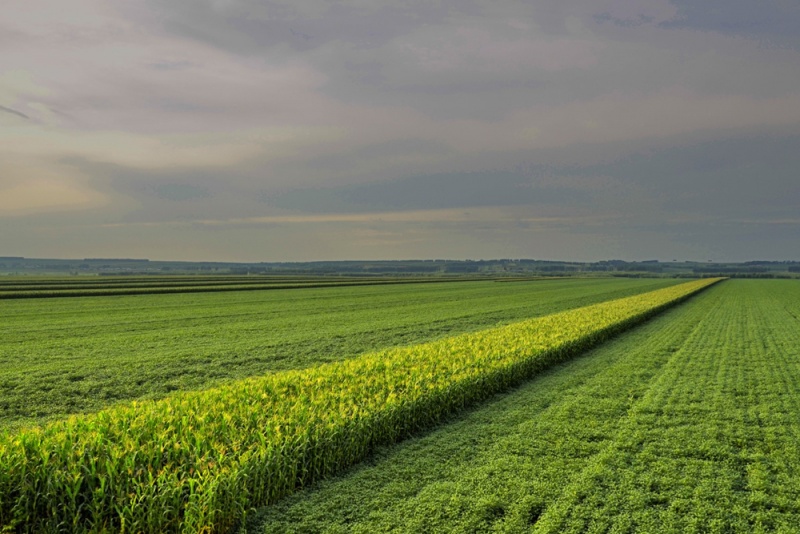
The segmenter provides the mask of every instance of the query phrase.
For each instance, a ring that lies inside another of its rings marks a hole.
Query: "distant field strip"
[[[298,533],[451,532],[455,533],[702,532],[797,532],[800,521],[800,281],[729,280],[578,358],[553,368],[519,388],[422,437],[380,450],[374,459],[340,477],[321,482],[251,516],[247,534]]]
[[[520,382],[543,369],[702,290],[717,280],[701,280],[475,333],[471,333],[411,347],[388,350],[345,361],[251,379],[207,391],[178,394],[159,401],[135,403],[0,438],[0,525],[23,533],[63,529],[72,532],[128,531],[133,532],[227,532],[236,525],[251,507],[272,502],[302,486],[358,462],[378,445],[394,442],[435,423],[462,408]]]
[[[172,392],[210,387],[231,380],[351,358],[366,352],[396,346],[414,344],[623,297],[677,284],[676,280],[594,279],[572,279],[510,284],[487,282],[442,283],[323,288],[281,291],[99,297],[0,301],[0,428],[39,422],[75,413],[95,411],[119,401],[162,397]]]
[[[194,280],[187,278],[173,279],[167,278],[154,280],[139,278],[109,282],[101,278],[85,281],[75,282],[63,279],[59,282],[47,281],[28,283],[17,282],[0,284],[0,300],[11,299],[75,297],[188,293],[196,293],[234,291],[246,291],[360,286],[379,285],[460,282],[486,279],[452,278],[360,278],[338,278],[326,277],[290,279],[261,277],[244,277],[225,279],[204,279]]]

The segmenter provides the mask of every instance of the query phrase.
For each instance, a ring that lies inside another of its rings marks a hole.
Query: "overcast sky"
[[[679,259],[728,261],[800,258],[800,4],[795,0],[416,0],[388,2],[377,0],[142,0],[4,0],[0,14],[0,255],[39,257],[145,257],[153,259],[251,261],[406,258]]]

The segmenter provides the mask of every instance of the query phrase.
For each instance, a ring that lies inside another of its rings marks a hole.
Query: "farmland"
[[[253,534],[288,532],[796,532],[800,518],[800,282],[788,280],[695,281],[566,279],[545,281],[440,283],[213,293],[4,300],[3,380],[20,383],[46,369],[48,380],[31,380],[16,413],[7,413],[5,436],[0,436],[0,524],[16,532],[233,532]],[[141,380],[124,398],[99,399],[81,383],[127,384]],[[59,383],[57,369],[69,369],[85,378]],[[241,354],[261,353],[249,366],[238,367]],[[15,391],[8,389],[0,399],[8,407]],[[21,428],[22,423],[45,422],[41,428]],[[46,385],[55,384],[56,394],[48,398]],[[63,419],[76,411],[96,413]]]
[[[76,413],[95,411],[113,403],[132,399],[159,398],[173,391],[199,389],[230,380],[350,358],[367,351],[425,341],[574,308],[672,285],[676,281],[617,279],[593,280],[565,279],[503,284],[479,282],[414,284],[212,293],[0,300],[0,427],[10,428]]]
[[[247,533],[290,532],[743,532],[797,532],[800,519],[800,283],[789,281],[745,281],[729,280],[578,358],[547,370],[510,394],[503,395],[425,435],[379,451],[370,461],[340,477],[324,481],[250,517]]]
[[[693,282],[415,346],[376,352],[359,358],[237,382],[207,391],[172,395],[160,401],[123,405],[88,416],[8,435],[0,443],[0,523],[25,531],[64,529],[74,531],[124,530],[158,532],[224,531],[233,526],[250,506],[275,500],[299,487],[363,459],[375,446],[397,440],[434,423],[557,362],[632,325],[708,286],[714,280]]]
[[[467,277],[414,278],[410,277],[400,278],[337,277],[277,276],[177,276],[161,277],[150,276],[146,277],[84,277],[80,278],[12,277],[0,280],[0,299],[44,298],[131,295],[141,295],[235,291],[252,291],[381,285],[436,283],[469,281]]]

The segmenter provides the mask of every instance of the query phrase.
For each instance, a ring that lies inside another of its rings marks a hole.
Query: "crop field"
[[[120,404],[96,413],[50,423],[42,427],[8,432],[0,438],[0,524],[13,531],[116,532],[226,532],[236,527],[255,506],[276,502],[300,488],[356,464],[380,446],[395,442],[443,421],[461,411],[635,325],[703,290],[717,280],[700,280],[657,289],[576,308],[560,306],[563,311],[405,347],[384,349],[354,358],[230,382],[216,388],[172,394],[160,400]],[[499,284],[523,292],[522,284]]]
[[[82,277],[65,278],[29,277],[10,277],[0,278],[0,299],[73,297],[125,295],[138,295],[238,291],[363,286],[372,285],[415,284],[429,283],[460,282],[470,279],[465,277],[415,278],[410,277],[398,278],[385,277],[267,276],[243,276],[206,276]]]
[[[79,413],[94,411],[119,401],[160,397],[177,390],[199,389],[231,380],[351,358],[365,352],[388,347],[418,343],[618,298],[675,284],[673,280],[608,279],[602,280],[567,279],[498,284],[491,281],[317,288],[270,291],[7,300],[0,303],[0,428],[10,428]]]
[[[248,517],[247,533],[511,532],[798,532],[800,528],[800,283],[795,281],[749,281],[729,280],[572,360],[550,368],[511,393],[500,396],[423,436],[381,449],[366,462],[339,477],[320,482]]]

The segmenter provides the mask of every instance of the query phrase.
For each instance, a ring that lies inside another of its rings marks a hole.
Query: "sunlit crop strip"
[[[395,441],[487,396],[519,382],[546,367],[705,288],[718,280],[697,281],[476,333],[466,334],[417,346],[374,353],[357,359],[238,382],[224,388],[181,394],[160,401],[137,403],[0,438],[0,525],[11,531],[124,532],[224,532],[230,530],[251,507],[269,503],[301,486],[360,461],[378,444]]]

